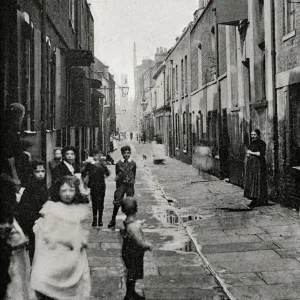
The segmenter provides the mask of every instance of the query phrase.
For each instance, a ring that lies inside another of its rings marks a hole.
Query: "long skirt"
[[[268,204],[267,181],[267,177],[266,164],[265,159],[261,157],[249,156],[247,160],[245,172],[244,193],[244,197],[248,198],[255,201],[257,206],[264,205]]]

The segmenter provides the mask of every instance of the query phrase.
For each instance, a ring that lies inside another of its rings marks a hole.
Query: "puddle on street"
[[[159,218],[164,222],[170,224],[181,224],[190,221],[196,220],[200,220],[202,216],[198,215],[186,215],[178,216],[176,212],[175,211],[171,209],[167,209],[164,213],[158,214]]]

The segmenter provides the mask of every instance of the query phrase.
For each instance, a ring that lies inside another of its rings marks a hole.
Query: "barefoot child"
[[[122,202],[122,212],[126,214],[126,219],[124,222],[124,228],[121,229],[121,233],[123,237],[122,254],[122,258],[124,262],[125,266],[127,270],[126,293],[124,300],[141,299],[146,299],[135,292],[135,284],[137,279],[143,279],[143,260],[145,251],[152,250],[152,246],[144,240],[142,229],[140,223],[138,223],[136,219],[137,207],[137,201],[132,197],[126,197]]]
[[[131,150],[130,146],[122,146],[121,151],[123,159],[118,161],[115,168],[116,172],[116,179],[115,177],[116,185],[116,190],[114,194],[114,200],[113,202],[114,206],[112,218],[109,224],[108,223],[108,228],[114,228],[116,223],[116,218],[121,202],[124,197],[124,195],[129,196],[134,196],[134,188],[136,173],[136,163],[130,159],[131,154]]]
[[[84,300],[89,299],[91,286],[90,279],[90,274],[86,252],[88,231],[85,227],[89,213],[87,198],[81,195],[79,189],[80,181],[76,177],[67,175],[62,177],[55,182],[51,194],[52,201],[47,201],[40,212],[42,217],[37,220],[33,228],[36,238],[36,245],[31,276],[31,286],[37,293],[38,299],[73,300]]]

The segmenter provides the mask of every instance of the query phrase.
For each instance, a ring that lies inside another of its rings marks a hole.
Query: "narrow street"
[[[298,299],[300,294],[299,282],[300,268],[299,239],[299,218],[297,212],[279,205],[272,205],[249,211],[245,206],[250,202],[244,198],[242,189],[204,173],[199,174],[195,168],[168,157],[165,165],[153,165],[151,144],[129,143],[133,150],[133,158],[138,164],[136,191],[140,206],[138,216],[143,224],[146,239],[153,243],[154,251],[145,255],[145,278],[137,284],[138,290],[145,295],[147,299],[173,299],[177,300],[200,299],[246,299],[277,300]],[[122,299],[125,289],[123,267],[120,255],[121,243],[118,230],[114,231],[106,229],[112,209],[112,201],[115,184],[111,175],[107,182],[107,191],[103,229],[93,229],[90,239],[89,250],[89,258],[93,276],[93,299]],[[121,212],[118,217],[118,225],[125,219]],[[115,160],[121,157],[119,150],[114,153]],[[113,173],[115,167],[109,166]]]
[[[182,299],[228,299],[214,277],[204,264],[196,250],[184,227],[179,223],[178,218],[174,213],[172,205],[164,196],[161,185],[155,179],[148,164],[153,162],[149,154],[146,160],[142,160],[142,152],[152,149],[150,145],[138,145],[132,142],[133,153],[132,157],[137,163],[138,169],[136,187],[136,195],[139,201],[139,208],[138,217],[142,223],[146,239],[152,243],[154,247],[153,251],[146,254],[144,270],[145,278],[137,284],[137,290],[144,294],[147,300],[170,299],[178,300]],[[112,209],[112,201],[115,184],[113,180],[114,176],[114,166],[110,166],[112,174],[107,181],[107,190],[104,217],[104,228],[92,229],[88,252],[93,281],[92,299],[108,299],[115,300],[124,298],[125,288],[123,265],[120,255],[121,242],[118,229],[111,231],[107,227]],[[120,212],[117,219],[119,225],[124,219],[124,215]],[[119,149],[114,155],[115,160],[121,158]]]

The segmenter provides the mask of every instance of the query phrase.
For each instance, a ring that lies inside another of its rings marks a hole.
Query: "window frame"
[[[297,4],[300,4],[298,3],[292,3],[288,1],[290,0],[284,0],[284,19],[285,23],[284,30],[284,34],[286,35],[292,32],[296,29],[296,16]],[[291,22],[291,16],[293,16],[292,24]]]
[[[35,71],[35,56],[34,58],[35,53],[34,34],[34,25],[29,14],[26,12],[24,12],[24,25],[22,29],[23,34],[24,38],[24,53],[23,51],[24,57],[24,90],[24,96],[25,116],[23,124],[23,128],[25,132],[35,132]]]
[[[187,95],[188,93],[188,88],[187,84],[188,76],[188,67],[187,56],[186,54],[184,61],[184,65],[185,69],[184,74],[184,94]]]

